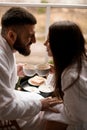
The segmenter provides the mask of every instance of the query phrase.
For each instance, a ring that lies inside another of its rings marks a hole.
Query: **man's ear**
[[[13,30],[9,30],[7,35],[9,43],[12,45],[13,45],[16,40],[17,36],[17,35]]]

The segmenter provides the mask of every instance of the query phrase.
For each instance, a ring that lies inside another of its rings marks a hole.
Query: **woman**
[[[59,21],[61,22],[56,22],[52,24],[49,28],[49,32],[47,40],[45,43],[45,44],[47,47],[48,55],[50,51],[51,52],[53,57],[55,72],[55,92],[59,99],[61,97],[63,100],[63,104],[59,105],[56,106],[59,112],[58,114],[50,113],[46,113],[45,117],[46,119],[50,119],[66,123],[67,124],[68,124],[67,130],[87,130],[87,59],[85,45],[85,41],[82,32],[80,28],[76,23],[69,21]]]

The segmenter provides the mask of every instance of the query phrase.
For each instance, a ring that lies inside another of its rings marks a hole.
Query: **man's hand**
[[[42,111],[50,111],[58,113],[59,111],[52,107],[58,104],[62,103],[63,102],[59,100],[55,97],[56,98],[49,97],[41,100],[42,106],[41,112]]]
[[[25,64],[20,63],[18,64],[17,65],[17,75],[20,77],[24,77],[25,76],[23,71],[23,67]]]

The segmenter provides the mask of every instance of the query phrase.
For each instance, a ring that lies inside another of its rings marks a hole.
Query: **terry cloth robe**
[[[15,90],[15,86],[17,82],[17,74],[16,63],[14,54],[11,49],[7,42],[6,41],[1,35],[0,37],[0,120],[17,120],[20,126],[23,130],[43,130],[45,126],[45,122],[42,118],[43,116],[43,112],[40,112],[42,105],[41,107],[41,103],[39,99],[40,99],[44,98],[38,94],[26,92],[22,92],[22,91]]]
[[[44,118],[48,120],[51,120],[61,122],[67,124],[68,124],[67,130],[87,130],[87,61],[83,60],[82,63],[82,69],[79,79],[74,85],[69,88],[66,87],[70,84],[70,83],[74,81],[74,80],[77,76],[77,70],[76,72],[77,65],[78,64],[76,64],[72,66],[68,69],[64,70],[64,71],[61,78],[62,88],[63,93],[64,91],[64,95],[63,100],[64,100],[63,104],[56,105],[55,107],[58,109],[59,113],[45,112]]]

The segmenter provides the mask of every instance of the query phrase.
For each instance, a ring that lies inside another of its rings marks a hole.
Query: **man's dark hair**
[[[33,25],[37,23],[36,18],[30,13],[25,9],[20,7],[12,7],[8,10],[7,11],[2,17],[1,22],[2,28],[5,27],[5,28],[8,27],[18,25],[23,25],[28,24]]]

